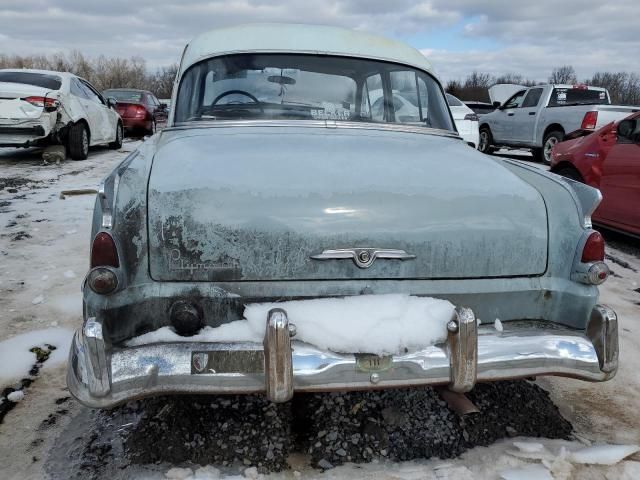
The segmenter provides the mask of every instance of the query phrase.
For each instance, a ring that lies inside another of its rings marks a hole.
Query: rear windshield
[[[103,97],[111,97],[115,98],[118,102],[141,103],[143,94],[144,93],[134,91],[118,90],[107,90],[103,92]]]
[[[63,80],[58,76],[54,75],[30,72],[0,72],[0,82],[25,84],[45,88],[51,90],[59,90]]]
[[[205,60],[191,67],[182,78],[178,92],[175,117],[176,123],[238,119],[268,119],[325,120],[359,122],[402,123],[453,131],[453,126],[441,87],[432,76],[408,66],[364,59],[302,54],[239,54]]]
[[[609,99],[607,94],[605,91],[580,88],[554,88],[549,102],[549,106],[589,105],[604,104],[609,104]]]
[[[453,95],[447,94],[446,95],[447,101],[450,107],[451,106],[463,106],[463,103],[455,97]]]

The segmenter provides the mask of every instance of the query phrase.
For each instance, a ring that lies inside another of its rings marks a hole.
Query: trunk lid
[[[0,82],[0,120],[5,120],[5,123],[9,120],[26,120],[39,118],[43,111],[43,107],[38,107],[30,103],[19,99],[29,97],[50,97],[57,98],[57,93],[49,89],[26,84],[20,84],[5,82]]]
[[[164,132],[159,142],[148,184],[149,255],[151,278],[160,281],[185,281],[476,278],[543,274],[547,268],[547,222],[545,205],[538,191],[501,166],[500,162],[475,151],[458,140],[433,135],[381,130],[238,126]],[[313,259],[327,250],[376,249],[403,250],[411,259],[378,258],[367,268],[361,268],[354,259]]]

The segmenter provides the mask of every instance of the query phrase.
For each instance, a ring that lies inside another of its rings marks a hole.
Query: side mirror
[[[168,107],[166,103],[160,103],[159,106],[160,109],[163,110],[167,110]]]
[[[118,102],[117,101],[114,97],[108,97],[107,100],[107,105],[111,108],[115,108]]]
[[[617,127],[617,134],[619,138],[623,138],[628,139],[633,135],[636,130],[637,126],[637,120],[633,119],[627,119],[620,121]]]
[[[493,104],[492,104],[495,109],[497,109],[501,107],[501,102],[497,101],[494,101]]]

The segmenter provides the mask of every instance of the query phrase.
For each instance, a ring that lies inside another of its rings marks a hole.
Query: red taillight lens
[[[119,261],[115,243],[112,237],[107,232],[100,232],[95,237],[92,245],[91,254],[91,268],[99,266],[110,266],[115,268],[119,268]]]
[[[40,107],[56,108],[59,104],[57,99],[53,98],[44,97],[38,96],[32,96],[21,99],[30,103],[35,106]]]
[[[597,123],[598,113],[597,111],[590,111],[585,114],[581,125],[581,129],[587,129],[591,130],[595,129]]]
[[[140,105],[129,105],[122,116],[127,118],[144,119],[147,115],[147,111],[145,107]]]
[[[584,246],[581,259],[581,262],[586,263],[594,262],[599,261],[603,261],[605,256],[605,243],[604,239],[601,234],[597,232],[592,232],[589,236]]]

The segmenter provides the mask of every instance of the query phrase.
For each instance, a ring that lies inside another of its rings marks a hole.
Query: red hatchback
[[[557,144],[552,151],[551,171],[582,182],[599,189],[603,195],[603,200],[592,216],[594,222],[603,226],[640,236],[640,111],[616,123],[611,123],[592,133]]]

